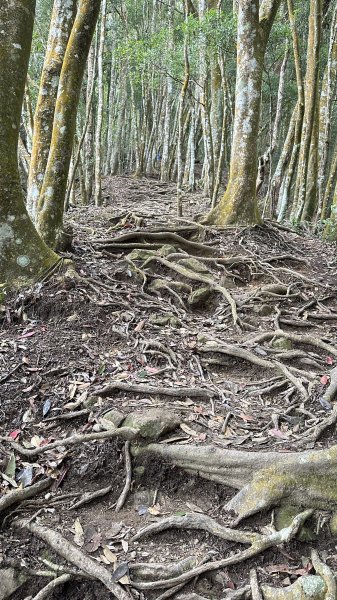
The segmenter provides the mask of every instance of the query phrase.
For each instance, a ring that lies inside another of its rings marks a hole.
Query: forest
[[[337,600],[337,0],[0,0],[0,600],[248,600]]]

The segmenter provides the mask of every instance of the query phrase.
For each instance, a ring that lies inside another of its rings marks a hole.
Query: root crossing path
[[[185,218],[174,217],[175,187],[153,181],[118,177],[105,180],[105,207],[70,208],[68,219],[75,233],[70,265],[63,264],[45,281],[15,298],[5,298],[0,308],[1,477],[0,515],[2,527],[0,562],[0,598],[88,600],[118,598],[125,600],[259,598],[332,600],[336,598],[337,481],[336,477],[337,367],[337,263],[333,249],[306,232],[282,229],[270,222],[260,227],[217,230],[195,223],[193,214],[205,212],[202,199],[193,193],[184,199]]]

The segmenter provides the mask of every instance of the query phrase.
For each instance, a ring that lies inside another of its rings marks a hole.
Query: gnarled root
[[[337,446],[321,451],[308,451],[297,453],[255,453],[214,449],[213,447],[173,446],[158,444],[150,444],[140,452],[143,453],[152,452],[172,461],[177,466],[182,467],[186,471],[240,490],[224,508],[237,514],[238,521],[258,512],[281,504],[284,499],[289,503],[299,506],[323,509],[328,509],[337,505],[337,481],[335,476],[337,460]]]
[[[227,567],[236,564],[240,563],[253,557],[263,552],[269,548],[275,546],[288,542],[296,535],[306,520],[312,515],[312,510],[308,510],[295,517],[290,526],[279,531],[270,533],[264,536],[259,536],[258,540],[252,543],[250,547],[226,558],[217,561],[213,561],[200,565],[177,577],[170,579],[157,580],[150,582],[145,582],[134,584],[134,587],[141,590],[153,590],[162,588],[165,589],[173,587],[189,581],[195,577],[204,573]]]

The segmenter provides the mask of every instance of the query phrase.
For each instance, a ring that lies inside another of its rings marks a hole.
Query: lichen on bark
[[[61,72],[58,95],[54,116],[53,131],[47,167],[38,204],[37,223],[38,230],[45,242],[52,248],[56,247],[59,234],[61,233],[63,224],[64,202],[76,124],[76,118],[82,82],[86,63],[102,0],[80,0],[78,10],[68,43]]]
[[[35,0],[12,0],[1,7],[0,66],[1,77],[0,84],[0,282],[8,288],[16,287],[34,280],[58,261],[58,257],[41,240],[27,214],[24,203],[18,168],[18,141],[21,111],[31,45],[35,8]]]
[[[218,206],[213,209],[206,218],[207,222],[220,227],[233,224],[244,225],[252,225],[261,222],[257,203],[256,188],[257,164],[257,142],[259,130],[263,61],[271,25],[275,17],[280,0],[265,0],[260,4],[258,0],[247,1],[240,0],[238,14],[237,53],[237,72],[234,128],[229,180],[226,191]]]

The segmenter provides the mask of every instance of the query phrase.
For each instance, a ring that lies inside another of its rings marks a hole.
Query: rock
[[[163,435],[174,430],[179,426],[180,420],[172,412],[165,410],[152,409],[142,412],[134,412],[129,414],[124,421],[123,426],[139,430],[140,435],[145,439],[152,440],[157,440]]]
[[[17,570],[13,568],[6,568],[4,569],[0,569],[0,600],[6,600],[10,596],[24,584],[29,578],[21,571]]]
[[[150,323],[151,323],[158,326],[170,326],[175,328],[179,328],[182,327],[182,324],[178,318],[176,317],[171,313],[167,313],[166,315],[158,314],[152,314],[149,318]]]
[[[126,256],[126,257],[132,261],[136,261],[145,260],[151,257],[155,254],[153,250],[140,249],[136,249]]]
[[[111,410],[109,411],[103,415],[102,419],[100,420],[103,426],[108,429],[113,428],[115,428],[119,427],[124,420],[125,416],[120,412],[116,410]],[[104,421],[105,423],[102,422]]]
[[[324,600],[326,592],[326,587],[322,578],[315,575],[310,575],[306,576],[303,576],[298,579],[290,586],[283,588],[276,588],[265,585],[261,585],[264,600]]]
[[[275,512],[275,526],[278,531],[289,526],[293,521],[294,518],[298,515],[301,510],[299,507],[293,506],[284,506],[276,509]],[[296,537],[299,541],[307,542],[312,541],[317,539],[317,536],[313,530],[306,524],[300,528],[300,530]]]
[[[196,273],[199,273],[210,276],[210,273],[205,264],[198,260],[194,258],[186,258],[188,259],[183,259],[179,261],[179,264],[185,268]]]
[[[99,397],[91,395],[90,395],[85,399],[83,400],[83,404],[84,408],[90,408],[94,406],[99,401]]]
[[[292,341],[286,338],[280,337],[281,338],[277,338],[272,341],[272,347],[276,349],[283,350],[290,350],[294,347]]]
[[[202,287],[197,289],[190,294],[188,298],[188,304],[193,308],[198,308],[201,306],[205,305],[210,299],[212,294],[211,290],[207,287]]]
[[[177,249],[172,245],[168,244],[164,244],[158,251],[158,255],[159,254],[164,257],[174,253],[177,253]]]
[[[274,308],[272,305],[264,304],[261,304],[253,306],[253,310],[257,315],[262,316],[269,316],[274,313]]]

